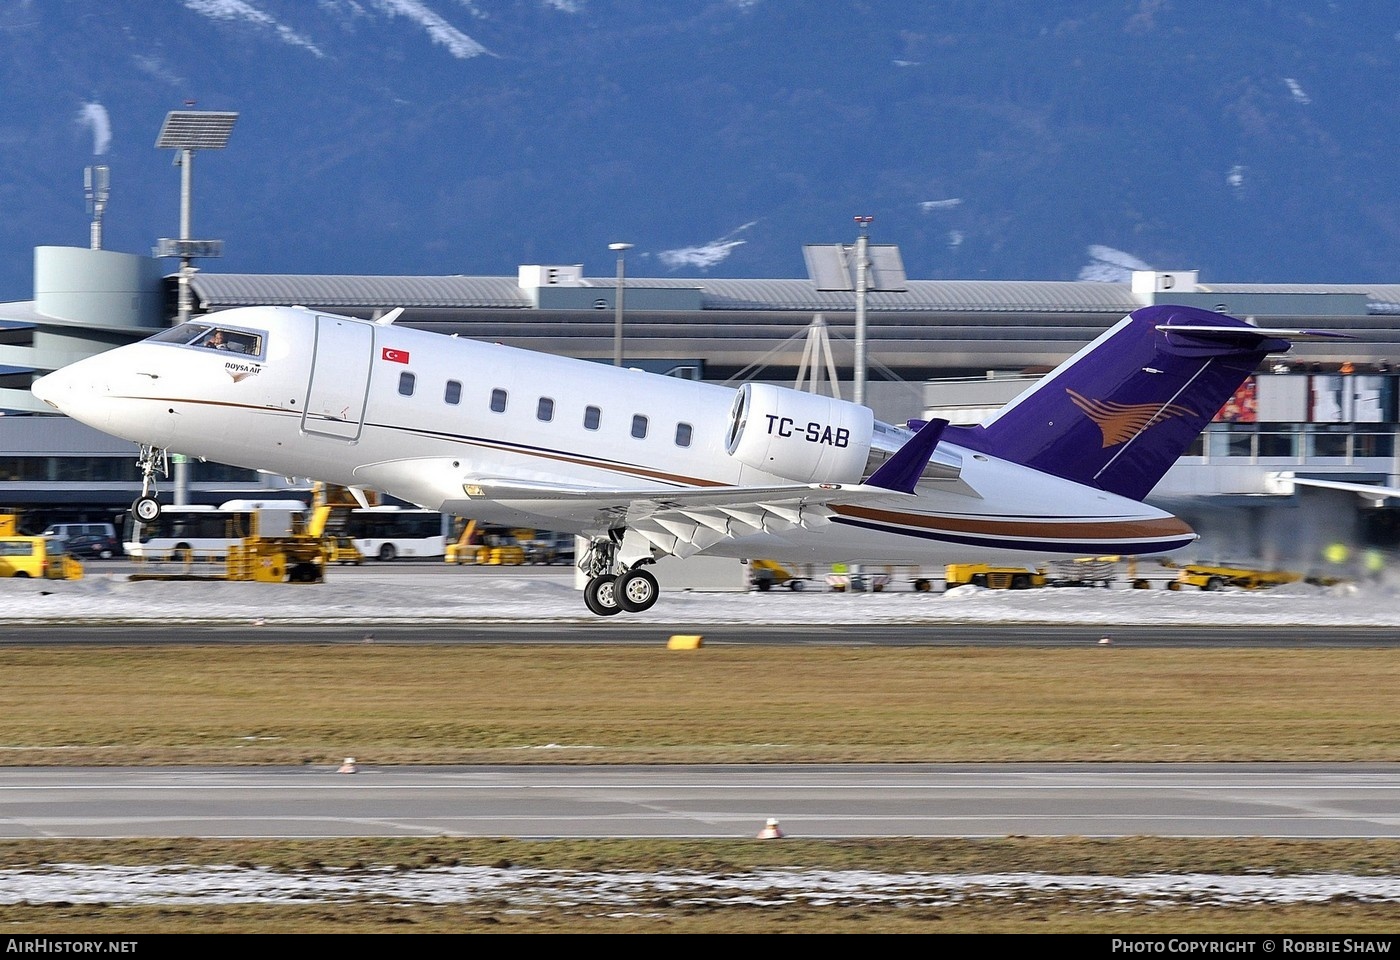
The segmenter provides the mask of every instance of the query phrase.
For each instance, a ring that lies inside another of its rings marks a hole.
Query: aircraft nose
[[[64,400],[71,391],[71,376],[64,376],[62,371],[56,371],[40,377],[31,384],[31,391],[35,397],[62,413],[64,409]]]
[[[85,361],[80,361],[75,364],[56,370],[37,379],[31,386],[31,394],[58,412],[95,426],[94,417],[100,415],[105,418],[105,407],[101,402],[100,392],[95,385],[94,371],[84,365]]]

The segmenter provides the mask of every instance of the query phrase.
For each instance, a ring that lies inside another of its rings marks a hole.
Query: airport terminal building
[[[1400,547],[1400,499],[1303,488],[1292,477],[1400,486],[1400,388],[1400,285],[1209,283],[1191,271],[1134,273],[1129,283],[907,280],[900,289],[857,293],[823,288],[814,279],[694,279],[586,277],[580,265],[523,265],[515,277],[223,275],[196,271],[184,292],[158,259],[98,249],[41,246],[35,250],[33,299],[0,304],[0,487],[5,505],[43,521],[112,519],[141,491],[134,446],[47,411],[27,389],[36,377],[84,357],[154,334],[175,322],[182,308],[196,315],[249,305],[296,305],[369,320],[399,309],[398,325],[608,363],[717,383],[770,382],[852,398],[853,376],[879,419],[894,422],[939,415],[961,423],[977,422],[1139,306],[1170,303],[1201,307],[1269,327],[1340,332],[1346,338],[1299,342],[1248,381],[1151,496],[1203,530],[1202,559],[1227,551],[1268,555],[1275,540],[1306,552],[1310,536],[1342,537],[1389,549]],[[177,480],[162,487],[164,499],[195,503],[307,489],[306,483],[211,463],[177,464]],[[857,365],[857,340],[864,344],[865,365]]]

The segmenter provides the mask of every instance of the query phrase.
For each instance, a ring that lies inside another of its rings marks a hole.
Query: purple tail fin
[[[1156,305],[1136,310],[978,427],[948,427],[944,440],[1058,476],[1138,500],[1144,498],[1267,354],[1288,350],[1290,343],[1234,318],[1186,306]]]

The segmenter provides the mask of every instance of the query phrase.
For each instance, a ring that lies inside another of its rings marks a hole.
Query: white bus
[[[307,504],[294,500],[231,500],[219,506],[199,505],[164,506],[156,520],[144,524],[128,512],[123,523],[123,548],[130,558],[148,560],[225,560],[230,547],[255,532],[263,536],[286,536],[304,524],[308,516]]]
[[[403,557],[441,559],[446,556],[450,519],[439,512],[425,509],[389,506],[352,509],[339,535],[350,538],[363,557],[387,561]]]

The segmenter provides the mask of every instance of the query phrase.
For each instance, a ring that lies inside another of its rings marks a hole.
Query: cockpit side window
[[[159,342],[181,344],[189,344],[199,339],[210,331],[211,327],[207,324],[183,323],[148,338],[152,342]]]
[[[248,355],[258,355],[262,353],[263,338],[261,334],[228,328],[214,327],[196,341],[196,345],[207,348]]]

